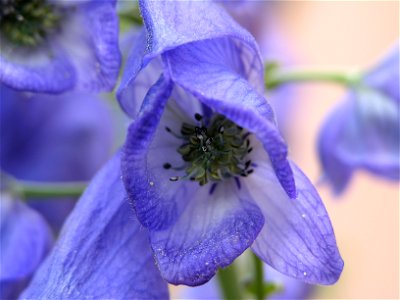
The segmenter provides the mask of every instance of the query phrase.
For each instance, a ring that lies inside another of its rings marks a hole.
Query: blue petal
[[[167,101],[172,91],[172,82],[162,76],[150,89],[143,103],[142,108],[136,120],[130,125],[127,138],[122,157],[122,171],[124,184],[128,194],[129,198],[133,200],[133,204],[139,221],[146,227],[151,228],[161,228],[167,226],[176,219],[178,213],[175,201],[175,189],[165,188],[163,194],[158,191],[159,182],[169,182],[168,178],[158,178],[149,172],[147,155],[159,123]],[[159,149],[159,153],[162,153],[162,149]]]
[[[121,57],[119,52],[118,41],[119,26],[115,6],[115,0],[90,0],[72,4],[59,1],[55,5],[69,7],[69,15],[61,25],[62,30],[58,33],[49,37],[45,44],[35,49],[18,48],[2,40],[0,60],[0,81],[5,84],[15,89],[34,92],[60,93],[75,88],[81,90],[97,91],[112,90],[118,78]]]
[[[321,130],[319,144],[319,152],[325,175],[333,185],[337,193],[343,191],[350,178],[353,171],[358,168],[368,170],[373,173],[388,179],[399,180],[400,176],[400,121],[399,102],[389,98],[379,91],[370,89],[360,89],[352,92],[345,101],[338,106],[327,120]]]
[[[258,167],[245,183],[264,214],[265,224],[261,232],[252,247],[253,251],[265,262],[284,274],[312,284],[332,284],[338,280],[343,267],[343,262],[340,256],[329,217],[317,192],[304,174],[292,163],[298,191],[297,199],[293,200],[289,198],[278,184],[271,168],[267,163]]]
[[[119,29],[118,17],[116,11],[115,0],[91,0],[77,4],[73,13],[68,20],[68,24],[65,24],[65,29],[59,40],[62,46],[68,51],[69,57],[76,71],[77,77],[77,81],[76,88],[80,90],[93,91],[111,91],[116,83],[118,77],[121,61],[121,55],[119,49],[118,39]]]
[[[0,202],[1,208],[0,230],[1,234],[0,247],[1,260],[0,281],[1,299],[12,299],[17,297],[18,293],[22,290],[26,283],[41,263],[50,248],[52,241],[52,237],[50,229],[42,217],[36,212],[20,201],[2,193]]]
[[[350,121],[354,118],[353,111],[349,107],[346,102],[339,104],[335,110],[329,115],[321,129],[319,136],[318,145],[319,156],[323,169],[323,180],[329,182],[333,187],[336,194],[340,193],[347,187],[353,172],[352,168],[343,161],[338,154],[339,154],[336,149],[341,138],[342,133],[345,132],[346,126],[345,127],[346,122]]]
[[[160,276],[155,266],[148,240],[148,234],[136,220],[127,199],[120,177],[120,156],[116,155],[97,175],[83,195],[76,207],[65,224],[59,239],[51,254],[38,271],[22,298],[37,299],[44,298],[71,299],[90,298],[94,299],[105,298],[128,299],[164,299],[168,298],[167,286]]]
[[[1,43],[0,54],[0,83],[3,83],[14,89],[35,92],[45,92],[54,93],[63,92],[74,87],[76,80],[76,72],[68,57],[67,53],[58,47],[54,46],[47,46],[51,49],[40,49],[34,52],[30,52],[13,48],[7,49],[5,43]]]
[[[0,165],[3,170],[20,179],[39,181],[68,181],[89,180],[100,167],[110,156],[113,134],[111,126],[112,122],[109,108],[103,101],[92,94],[84,93],[69,93],[61,95],[27,94],[11,90],[1,85],[0,137],[2,142],[0,146]],[[55,228],[60,227],[66,216],[71,210],[75,202],[71,199],[52,201],[30,201],[29,204],[39,210]]]
[[[262,143],[268,154],[280,182],[290,197],[295,198],[296,190],[290,166],[287,160],[287,148],[273,120],[272,110],[266,100],[249,84],[244,73],[240,63],[236,63],[239,59],[236,53],[246,52],[244,46],[233,42],[227,39],[220,39],[201,42],[195,44],[185,45],[170,51],[164,54],[172,80],[183,87],[187,91],[197,97],[202,102],[219,113],[224,115],[239,125],[254,133]]]
[[[397,46],[380,65],[368,73],[359,86],[350,91],[345,100],[336,107],[324,123],[319,136],[319,154],[325,177],[333,186],[336,193],[342,192],[348,183],[353,172],[358,168],[367,170],[373,173],[388,179],[399,180],[400,176],[400,114],[399,107],[400,103],[399,86],[399,50]]]
[[[246,75],[258,92],[262,93],[264,88],[263,79],[263,67],[257,45],[253,37],[241,27],[218,5],[210,1],[175,1],[171,2],[155,1],[140,1],[140,6],[146,29],[135,44],[122,77],[122,81],[117,93],[118,98],[122,107],[131,117],[135,117],[144,95],[135,93],[134,89],[139,88],[133,83],[136,77],[142,69],[147,66],[152,59],[164,52],[182,45],[203,40],[227,37],[234,39],[239,43],[247,45],[247,55],[251,57],[250,62],[252,67],[246,66],[250,72]],[[154,82],[158,78],[159,74],[155,73]]]
[[[142,60],[146,50],[146,31],[142,29],[135,39],[133,48],[128,57],[122,77],[120,85],[117,91],[117,98],[121,107],[131,118],[135,118],[139,110],[141,104],[149,88],[155,83],[162,72],[162,65],[160,59],[155,59],[149,63],[147,67],[142,71]]]
[[[218,184],[212,193],[212,187],[199,187],[198,183],[191,182],[192,187],[179,201],[186,203],[186,208],[175,223],[168,230],[158,231],[150,231],[152,247],[162,276],[169,282],[175,284],[184,284],[192,286],[203,284],[212,278],[218,269],[229,265],[253,243],[264,223],[264,219],[260,211],[247,191],[243,187],[239,190],[233,181]]]
[[[399,68],[400,62],[399,46],[396,46],[385,58],[380,64],[368,73],[364,79],[364,83],[368,86],[378,90],[383,93],[388,97],[397,102],[400,102],[400,72]]]

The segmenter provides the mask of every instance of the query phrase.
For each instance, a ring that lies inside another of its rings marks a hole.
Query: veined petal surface
[[[326,210],[317,192],[311,183],[298,167],[292,164],[298,191],[297,199],[290,199],[279,185],[269,164],[260,165],[253,174],[244,183],[264,214],[265,225],[251,248],[263,261],[284,274],[311,284],[332,284],[338,280],[343,267],[343,262],[338,250],[332,226]]]

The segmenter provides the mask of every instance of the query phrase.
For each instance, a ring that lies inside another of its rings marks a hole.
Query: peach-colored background
[[[345,266],[342,276],[335,286],[319,288],[313,297],[320,298],[345,299],[399,299],[399,184],[385,181],[364,172],[358,172],[344,195],[339,198],[334,198],[329,189],[324,186],[318,189],[329,211]],[[330,67],[334,69],[350,70],[372,66],[399,40],[399,2],[367,1],[288,1],[283,4],[283,9],[280,22],[300,63],[305,66],[317,68]],[[320,172],[316,154],[316,139],[320,125],[333,105],[343,96],[344,91],[341,87],[325,84],[308,84],[301,87],[297,99],[293,102],[297,103],[295,117],[292,121],[291,148],[291,155],[311,179],[317,179]]]

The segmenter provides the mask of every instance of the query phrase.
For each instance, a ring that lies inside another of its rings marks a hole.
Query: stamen
[[[203,116],[198,113],[194,113],[196,114],[194,116],[197,121],[201,121],[203,117],[201,117]]]
[[[170,169],[171,168],[171,164],[169,163],[165,163],[163,166],[164,169]]]
[[[212,195],[214,192],[217,186],[217,183],[213,183],[209,191],[209,195]]]
[[[210,119],[206,128],[202,122],[203,116],[197,113],[194,116],[197,121],[201,122],[199,126],[183,123],[180,131],[183,137],[184,141],[177,149],[185,163],[181,170],[186,170],[184,176],[174,176],[169,179],[175,181],[185,179],[196,181],[202,186],[211,181],[215,183],[235,177],[236,184],[240,190],[241,186],[238,176],[246,177],[254,171],[251,170],[247,171],[252,163],[248,158],[246,161],[246,155],[252,151],[250,144],[250,140],[246,138],[249,134],[242,128],[223,116],[216,114]],[[175,168],[170,165],[164,164],[164,168],[179,170],[179,168]],[[167,132],[173,133],[170,128],[166,127]],[[215,187],[211,186],[210,193]]]
[[[165,126],[165,130],[169,133],[175,137],[179,139],[184,139],[184,137],[176,133],[169,128],[170,127]]]
[[[234,179],[237,187],[240,191],[241,188],[241,184],[240,181],[238,177],[236,177]]]

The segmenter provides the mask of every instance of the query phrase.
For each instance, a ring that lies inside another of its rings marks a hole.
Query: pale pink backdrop
[[[329,211],[345,266],[342,276],[335,286],[321,288],[314,294],[314,298],[349,299],[399,299],[399,183],[388,182],[363,172],[357,172],[349,188],[341,198],[335,198],[327,187],[317,187]],[[399,41],[399,2],[367,1],[285,1],[280,23],[290,40],[293,51],[304,66],[324,69],[351,70],[370,67]],[[344,94],[342,87],[326,84],[307,84],[300,88],[300,93],[294,101],[297,105],[291,136],[291,155],[312,180],[316,180],[321,171],[316,157],[316,139],[320,125],[332,107]]]

